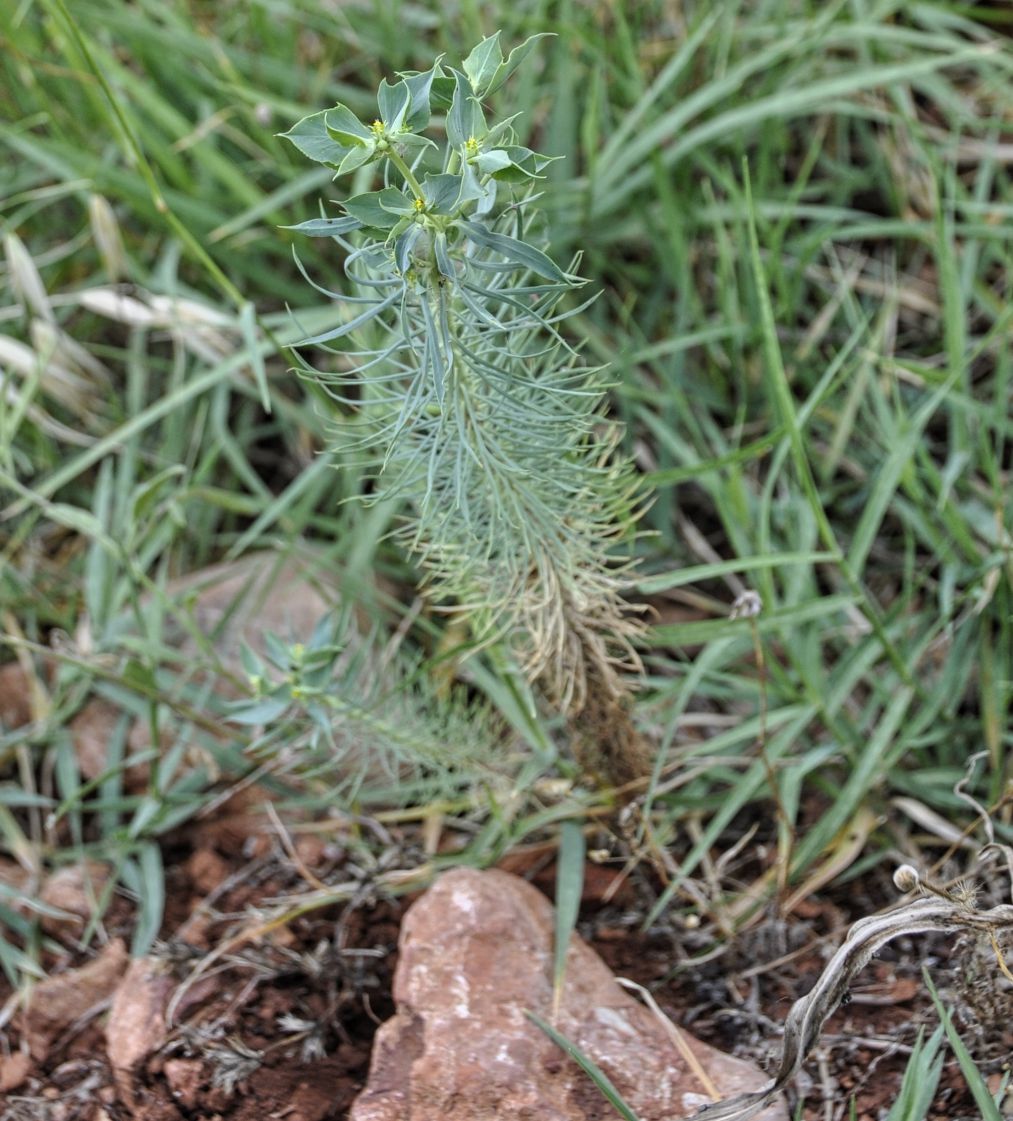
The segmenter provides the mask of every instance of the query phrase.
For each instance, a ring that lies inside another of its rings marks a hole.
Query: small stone
[[[43,914],[41,921],[42,928],[49,934],[57,935],[69,929],[79,932],[94,913],[96,900],[101,896],[108,883],[110,872],[109,866],[101,862],[90,860],[58,869],[46,878],[39,893],[40,901],[60,914]]]
[[[115,992],[106,1026],[107,1053],[118,1085],[128,1080],[135,1067],[164,1042],[167,1034],[164,1012],[177,985],[165,963],[149,956],[133,959]]]
[[[199,1104],[200,1092],[205,1080],[204,1071],[204,1063],[198,1059],[173,1058],[165,1060],[163,1073],[174,1099],[185,1109],[194,1110]]]
[[[69,726],[76,760],[84,778],[94,780],[107,771],[111,765],[112,755],[110,748],[114,737],[123,735],[124,731],[120,726],[125,717],[121,707],[102,697],[91,697],[71,720]],[[139,755],[150,746],[150,728],[146,720],[136,720],[128,726],[120,758],[129,758]],[[147,761],[131,764],[122,770],[120,780],[125,791],[131,793],[142,791],[149,783],[150,765]]]
[[[244,643],[263,656],[266,650],[266,634],[273,634],[284,643],[307,640],[320,620],[333,606],[336,598],[329,570],[315,554],[285,556],[266,551],[250,554],[240,559],[195,572],[174,583],[169,590],[174,596],[189,593],[193,596],[191,611],[194,622],[213,644],[226,668],[243,678],[246,673],[238,652]],[[193,641],[181,635],[182,650],[197,652]]]
[[[407,912],[402,927],[394,991],[397,1013],[377,1033],[367,1085],[352,1107],[348,1121],[585,1121],[615,1114],[587,1077],[526,1017],[527,1010],[552,1021],[553,910],[547,899],[525,881],[499,870],[480,871],[462,868],[447,873]],[[656,1017],[622,990],[598,955],[574,935],[568,950],[565,982],[555,1027],[600,1067],[642,1121],[666,1121],[690,1115],[712,1099]],[[770,1081],[762,1072],[681,1032],[683,1039],[720,1094],[730,1096],[763,1088]],[[779,1102],[758,1115],[764,1121],[782,1121],[788,1116]]]
[[[95,959],[81,968],[49,977],[34,989],[25,1017],[25,1034],[33,1057],[40,1062],[45,1059],[53,1042],[78,1020],[95,1010],[110,997],[127,966],[128,955],[122,940],[116,939],[109,943]]]
[[[166,1020],[167,1009],[178,987],[167,961],[150,955],[131,961],[114,994],[106,1024],[106,1050],[116,1086],[123,1103],[145,1121],[149,1118],[138,1099],[138,1072],[167,1039],[169,1030]],[[190,1007],[206,999],[220,982],[214,976],[202,978],[188,988],[179,1006],[181,1016]]]
[[[88,701],[68,723],[76,760],[84,778],[93,780],[103,773],[109,765],[109,742],[116,733],[117,725],[122,718],[122,709],[103,698],[95,697]]]
[[[0,886],[11,889],[10,893],[4,893],[8,898],[8,904],[17,907],[16,894],[24,889],[32,878],[31,873],[19,864],[5,857],[0,856]]]
[[[230,871],[229,863],[210,847],[200,847],[195,850],[186,863],[186,871],[196,892],[201,896],[206,896],[219,887],[228,876]]]
[[[32,1064],[31,1056],[26,1051],[16,1051],[9,1054],[0,1054],[0,1092],[6,1093],[18,1088],[27,1080]]]

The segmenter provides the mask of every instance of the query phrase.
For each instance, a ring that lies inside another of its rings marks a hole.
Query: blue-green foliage
[[[273,775],[296,769],[302,781],[315,789],[323,804],[333,804],[336,794],[344,801],[358,800],[360,804],[423,801],[493,775],[488,765],[502,734],[488,707],[472,701],[459,690],[436,684],[402,653],[395,656],[359,634],[347,617],[322,620],[307,644],[285,645],[269,634],[263,659],[247,647],[240,652],[254,695],[232,705],[230,720],[262,729],[249,746],[252,754],[270,761]]]
[[[284,135],[304,154],[342,174],[376,163],[380,186],[344,200],[342,217],[314,219],[294,228],[308,235],[331,237],[346,250],[345,271],[356,295],[333,295],[345,313],[337,326],[305,339],[302,346],[329,349],[348,336],[355,348],[337,351],[339,371],[323,372],[306,363],[303,372],[323,383],[344,412],[356,415],[343,426],[346,442],[369,450],[379,463],[377,496],[402,498],[408,510],[404,538],[422,560],[432,595],[466,612],[479,641],[508,638],[526,671],[565,704],[580,704],[587,672],[610,676],[616,659],[629,658],[632,627],[619,599],[626,565],[618,546],[630,538],[639,495],[630,467],[614,457],[617,429],[602,416],[605,384],[600,371],[585,365],[560,326],[580,309],[563,301],[584,283],[575,273],[577,260],[564,270],[537,243],[536,190],[548,158],[516,143],[511,118],[490,125],[484,103],[537,44],[535,35],[504,58],[497,34],[480,42],[458,70],[442,63],[379,85],[377,119],[366,124],[344,105],[306,117]],[[427,134],[442,125],[442,144]]]

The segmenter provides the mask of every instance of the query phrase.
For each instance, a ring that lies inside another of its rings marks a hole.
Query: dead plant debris
[[[121,951],[134,919],[128,907],[111,910],[106,951],[85,950],[67,933],[65,952],[47,963],[54,981],[87,975],[114,958],[113,982],[76,1002],[66,1022],[47,1025],[43,1047],[37,1020],[21,1009],[0,1032],[0,1121],[191,1121],[194,1117],[236,1121],[340,1121],[364,1083],[375,1027],[393,1013],[390,987],[404,902],[362,873],[339,844],[301,843],[298,862],[270,833],[238,835],[235,815],[223,814],[219,831],[212,821],[166,845],[170,904],[161,939],[150,956],[126,967]],[[950,1004],[955,1004],[996,1083],[1011,1050],[1008,992],[1005,1013],[984,1001],[977,975],[1002,976],[990,944],[993,933],[1008,955],[1013,905],[980,908],[968,897],[939,897],[919,877],[920,897],[892,912],[861,919],[872,901],[888,904],[886,878],[876,874],[798,905],[786,918],[771,915],[719,950],[703,931],[673,919],[641,929],[658,888],[646,863],[629,875],[591,863],[582,903],[581,931],[617,973],[649,989],[663,1012],[709,1042],[773,1070],[785,1020],[784,1053],[771,1086],[785,1086],[793,1112],[803,1097],[803,1119],[845,1121],[853,1097],[857,1121],[880,1121],[890,1106],[919,1027],[937,1022],[919,973],[927,963]],[[307,909],[303,915],[273,925],[262,917],[278,913],[278,901],[306,897],[307,871],[318,884],[363,882],[353,899]],[[976,1112],[954,1062],[944,1070],[934,1120],[971,1118]],[[509,866],[551,892],[554,872],[551,846],[510,853]],[[706,1114],[708,1120],[738,1116],[727,1103]],[[393,837],[401,853],[417,851],[410,838]],[[0,1005],[13,995],[0,985]]]

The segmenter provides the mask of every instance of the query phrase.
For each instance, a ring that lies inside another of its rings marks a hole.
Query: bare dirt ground
[[[303,834],[290,852],[265,818],[227,814],[182,830],[165,845],[168,899],[161,939],[142,969],[124,970],[134,921],[134,905],[117,897],[90,949],[82,949],[72,927],[50,928],[64,949],[47,957],[49,974],[68,983],[30,1014],[16,1013],[0,1036],[0,1120],[12,1121],[340,1121],[367,1076],[372,1035],[394,1009],[390,994],[400,917],[412,896],[394,899],[376,890],[348,847],[321,834]],[[799,905],[788,919],[766,918],[723,948],[690,924],[663,921],[645,932],[641,923],[660,886],[643,864],[627,879],[607,865],[588,864],[580,930],[616,972],[649,987],[667,1014],[705,1040],[771,1069],[777,1060],[781,1023],[793,999],[807,991],[850,922],[891,900],[882,871]],[[880,1121],[893,1101],[920,1024],[931,1031],[938,1023],[920,975],[927,964],[944,994],[960,988],[954,947],[938,941],[900,940],[866,968],[796,1085],[791,1107],[809,1121]],[[320,909],[269,928],[279,897],[292,898],[313,883],[345,881],[359,875],[363,886],[352,903]],[[949,1053],[932,1118],[947,1121],[980,1116]],[[975,1034],[996,1086],[1013,1049],[1012,1016]],[[503,866],[527,876],[552,897],[555,857],[549,844],[512,854]],[[204,960],[203,975],[194,982],[191,971]],[[12,996],[0,983],[0,1006]]]

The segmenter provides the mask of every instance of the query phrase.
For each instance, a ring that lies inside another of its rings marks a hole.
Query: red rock
[[[174,978],[166,961],[150,956],[132,960],[113,996],[106,1026],[106,1049],[116,1085],[122,1100],[139,1118],[149,1119],[137,1094],[137,1073],[147,1059],[162,1046],[168,1036],[166,1013],[178,983]],[[200,979],[188,989],[179,1009],[181,1014],[189,1007],[204,1000],[219,983],[213,976]]]
[[[94,913],[96,900],[106,888],[111,873],[108,865],[97,861],[88,860],[81,863],[60,868],[49,875],[43,883],[39,895],[41,902],[59,911],[61,915],[43,915],[41,925],[47,933],[57,935],[69,929],[79,932]]]
[[[87,780],[93,780],[105,771],[109,764],[109,743],[116,732],[117,726],[123,715],[120,708],[104,698],[97,697],[89,700],[71,720],[69,726],[76,758],[82,774]]]
[[[34,989],[25,1017],[25,1034],[33,1057],[40,1062],[46,1057],[53,1042],[78,1020],[92,1012],[110,997],[127,965],[128,955],[122,941],[116,938],[106,946],[98,957],[83,967],[49,977]]]
[[[200,1091],[205,1081],[204,1064],[200,1059],[171,1058],[165,1061],[163,1072],[174,1099],[184,1109],[195,1109],[199,1103]]]
[[[526,882],[500,870],[457,869],[444,875],[407,913],[402,927],[394,993],[398,1013],[377,1033],[367,1087],[353,1105],[348,1121],[581,1121],[614,1113],[587,1078],[525,1015],[526,1010],[551,1019],[553,912],[548,900]],[[657,1018],[620,988],[599,956],[575,935],[569,947],[564,989],[555,1026],[601,1068],[642,1121],[667,1121],[691,1115],[710,1099]],[[723,1054],[683,1032],[682,1036],[722,1096],[760,1089],[770,1080],[752,1065]],[[780,1103],[759,1115],[765,1121],[780,1121],[788,1116]]]
[[[115,993],[106,1026],[107,1053],[118,1085],[128,1087],[133,1068],[164,1042],[167,1034],[164,1012],[177,985],[165,963],[150,956],[132,960]]]
[[[242,644],[247,644],[260,654],[265,653],[265,635],[271,632],[283,642],[307,642],[315,626],[334,604],[333,577],[315,554],[285,556],[265,551],[250,554],[238,560],[206,568],[174,582],[169,589],[171,595],[191,598],[192,620],[214,645],[224,665],[243,679],[245,675],[239,653]],[[197,651],[191,638],[181,642],[185,651]]]
[[[0,1054],[0,1091],[5,1093],[17,1089],[27,1080],[32,1064],[31,1056],[26,1051],[16,1051],[9,1054]]]

